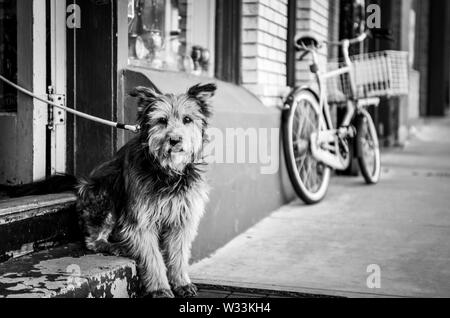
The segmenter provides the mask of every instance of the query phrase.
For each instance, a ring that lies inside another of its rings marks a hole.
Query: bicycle
[[[285,157],[290,179],[297,194],[306,204],[315,204],[323,200],[328,190],[332,169],[343,171],[348,169],[353,158],[357,157],[361,172],[367,184],[378,184],[381,173],[381,161],[380,146],[376,127],[367,107],[380,105],[380,97],[408,94],[408,56],[406,52],[388,51],[350,56],[349,49],[351,45],[362,43],[372,34],[370,30],[353,39],[347,39],[337,42],[322,42],[328,45],[335,45],[341,47],[343,62],[328,62],[328,67],[333,69],[321,73],[318,61],[318,51],[322,46],[318,39],[308,34],[300,34],[296,36],[295,43],[297,50],[301,52],[300,60],[311,54],[313,60],[310,69],[316,79],[309,85],[293,90],[286,101],[283,113],[283,138]],[[330,101],[332,94],[334,99],[346,105],[346,112],[341,124],[335,129],[331,118]],[[380,31],[380,35],[386,38],[386,31]],[[334,94],[327,90],[334,86]],[[317,88],[312,87],[315,82]]]

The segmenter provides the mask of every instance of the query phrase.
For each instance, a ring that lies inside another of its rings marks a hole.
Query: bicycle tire
[[[317,96],[307,89],[300,89],[292,95],[292,102],[289,108],[285,111],[283,121],[283,141],[285,157],[288,172],[291,182],[296,193],[302,201],[309,205],[316,204],[323,200],[327,193],[331,175],[331,169],[323,164],[316,161],[312,156],[309,144],[310,136],[312,132],[304,128],[317,129],[327,129],[323,116],[319,116],[320,108]],[[320,175],[319,184],[316,184],[314,188],[309,187],[309,174],[305,176],[305,169],[303,165],[306,165],[306,160],[308,160],[308,165],[312,164],[316,167],[310,170]],[[308,111],[310,116],[312,114],[316,119],[315,123],[311,124],[310,118],[306,118],[306,108],[312,110],[312,113]],[[305,155],[308,159],[302,159],[301,165],[296,163],[299,155]],[[294,128],[299,135],[294,136]],[[303,144],[307,142],[308,146]],[[303,113],[305,116],[301,118]],[[295,120],[299,120],[298,124]],[[321,124],[317,125],[318,121]]]
[[[378,135],[377,132],[376,127],[369,113],[365,110],[361,110],[358,116],[357,138],[356,140],[357,144],[358,158],[360,169],[366,183],[370,185],[376,184],[379,182],[381,174],[381,158]],[[369,156],[373,157],[372,160],[374,162],[369,162]],[[368,154],[370,150],[373,154]],[[370,137],[370,141],[366,139]]]

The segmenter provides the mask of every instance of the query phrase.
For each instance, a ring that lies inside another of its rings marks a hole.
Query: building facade
[[[355,21],[364,20],[369,5],[376,4],[381,10],[381,27],[392,29],[394,42],[372,40],[360,49],[364,52],[385,49],[401,50],[410,52],[410,96],[384,101],[380,107],[372,110],[384,145],[394,145],[405,140],[410,122],[426,115],[444,115],[449,108],[450,34],[441,30],[449,30],[450,2],[441,0],[139,0],[0,0],[0,74],[41,96],[52,93],[50,97],[72,108],[113,121],[135,123],[136,107],[126,93],[135,85],[148,85],[164,92],[181,92],[199,82],[216,81],[220,86],[216,99],[214,125],[221,129],[254,127],[278,130],[281,124],[280,107],[291,89],[307,84],[311,77],[308,60],[300,62],[292,44],[297,32],[312,32],[321,40],[335,40],[356,35],[359,26]],[[55,173],[86,174],[98,164],[110,158],[133,135],[59,112],[0,83],[0,184],[18,184],[40,179]],[[210,212],[203,222],[194,255],[198,258],[206,255],[274,210],[294,197],[279,153],[280,168],[275,175],[261,175],[259,165],[213,165],[210,175],[213,185]],[[320,64],[326,68],[327,57],[339,58],[338,49],[324,46],[320,52]]]

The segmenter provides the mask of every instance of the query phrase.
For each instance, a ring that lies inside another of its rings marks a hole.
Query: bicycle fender
[[[294,89],[291,92],[286,99],[285,106],[286,110],[289,110],[294,102],[294,96],[300,92],[304,90],[304,91],[308,91],[314,95],[317,99],[319,101],[320,101],[319,94],[312,88],[308,86],[302,86]]]

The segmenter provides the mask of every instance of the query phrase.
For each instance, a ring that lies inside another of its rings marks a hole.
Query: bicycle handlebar
[[[339,41],[326,41],[314,43],[315,44],[312,49],[317,49],[320,48],[322,43],[327,45],[342,46],[346,43],[349,45],[352,45],[360,43],[371,37],[389,40],[389,41],[393,41],[392,35],[392,31],[388,29],[368,29],[363,33],[356,37],[351,39],[346,39]],[[311,50],[312,47],[305,46],[307,45],[302,42],[295,43],[297,48],[305,50]]]
[[[360,43],[366,40],[372,33],[370,30],[366,30],[365,32],[359,35],[359,36],[352,39],[345,39],[337,42],[333,41],[324,41],[322,42],[328,45],[341,46],[342,46],[346,43],[350,44],[351,45]]]

